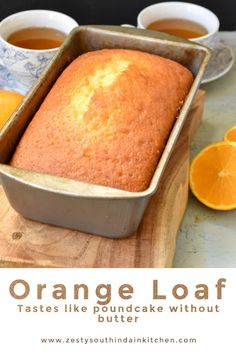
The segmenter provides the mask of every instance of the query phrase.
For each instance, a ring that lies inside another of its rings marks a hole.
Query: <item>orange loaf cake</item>
[[[64,71],[56,82],[32,120],[24,134],[12,158],[11,165],[30,170],[55,175],[129,191],[143,191],[148,187],[178,112],[192,84],[193,77],[190,71],[176,62],[154,55],[138,51],[119,49],[105,49],[84,54],[73,61]]]

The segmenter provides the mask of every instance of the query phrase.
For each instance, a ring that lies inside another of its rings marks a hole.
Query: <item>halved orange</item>
[[[212,209],[221,210],[231,210],[236,208],[236,145],[225,142],[219,142],[210,145],[203,149],[194,159],[191,164],[190,171],[190,186],[193,193],[201,202]]]
[[[236,144],[236,125],[235,125],[225,132],[224,136],[224,140],[227,142],[233,143]]]
[[[22,101],[23,97],[21,94],[15,92],[4,90],[0,90],[0,129],[5,125],[6,121],[10,118],[11,114],[15,111],[20,102]]]

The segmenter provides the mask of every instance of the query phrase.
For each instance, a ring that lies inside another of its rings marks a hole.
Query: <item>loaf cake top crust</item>
[[[62,73],[47,96],[26,130],[12,158],[11,165],[30,170],[79,180],[91,183],[135,192],[144,190],[148,187],[175,120],[193,81],[193,77],[190,71],[176,62],[154,55],[143,52],[123,49],[105,49],[84,54],[75,59]]]

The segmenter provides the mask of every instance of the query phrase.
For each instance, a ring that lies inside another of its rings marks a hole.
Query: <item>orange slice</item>
[[[5,125],[6,121],[10,118],[11,114],[15,111],[20,102],[22,101],[23,97],[23,96],[18,93],[4,90],[0,90],[0,129]]]
[[[236,145],[225,142],[219,142],[208,146],[201,151],[194,159],[191,164],[190,171],[190,186],[193,193],[201,202],[212,209],[221,210],[231,210],[236,208]]]
[[[236,144],[236,126],[231,127],[229,130],[227,130],[224,135],[224,139],[227,143],[228,142]]]

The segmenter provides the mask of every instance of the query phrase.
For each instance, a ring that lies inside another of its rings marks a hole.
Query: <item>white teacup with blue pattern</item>
[[[57,48],[40,50],[20,48],[7,42],[7,38],[13,33],[25,28],[36,27],[47,27],[55,29],[67,34],[74,28],[78,26],[78,23],[70,17],[64,14],[55,11],[45,10],[28,10],[30,11],[25,11],[14,14],[4,19],[0,24],[0,62],[13,76],[23,87],[23,91],[27,92],[39,77],[49,62],[59,49]]]

